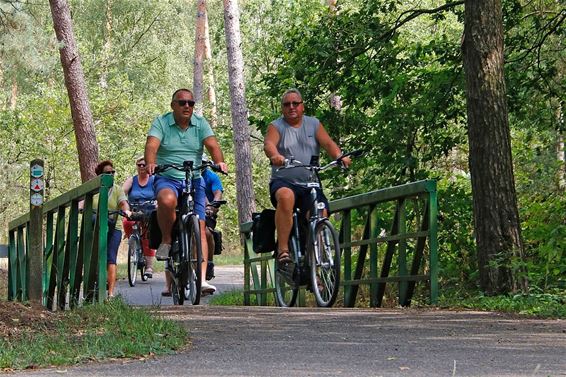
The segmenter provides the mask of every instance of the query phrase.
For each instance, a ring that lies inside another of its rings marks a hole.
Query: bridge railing
[[[389,283],[396,283],[398,303],[403,306],[409,306],[413,297],[416,283],[420,281],[428,282],[429,297],[431,305],[437,302],[438,290],[437,192],[435,180],[424,180],[416,182],[344,198],[330,202],[331,219],[339,229],[343,271],[342,278],[342,292],[343,304],[346,308],[355,306],[357,301],[361,303],[367,301],[370,307],[381,307],[386,294],[391,295],[392,291],[387,289]],[[240,229],[244,240],[244,305],[252,304],[251,296],[255,295],[254,304],[267,305],[269,294],[274,293],[274,260],[270,254],[254,254],[252,244],[252,222],[241,225]],[[299,298],[299,305],[304,304],[304,289]]]
[[[28,291],[30,279],[42,279],[42,304],[52,311],[56,302],[60,310],[65,309],[67,302],[71,308],[77,306],[82,300],[91,302],[102,301],[106,298],[106,279],[108,216],[108,199],[109,191],[113,184],[113,177],[109,175],[101,175],[44,204],[42,208],[43,218],[41,229],[30,229],[30,213],[23,215],[9,223],[8,300],[28,301],[29,297]],[[30,232],[41,232],[43,241],[43,259],[41,276],[32,276],[29,266]],[[100,216],[94,216],[93,199],[98,194],[98,207],[96,211]],[[78,205],[82,200],[82,210]]]

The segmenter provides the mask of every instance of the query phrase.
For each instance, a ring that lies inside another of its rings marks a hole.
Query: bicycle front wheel
[[[319,307],[331,307],[334,303],[338,295],[340,280],[340,249],[338,236],[334,228],[330,222],[326,219],[319,222],[315,228],[315,232],[309,252],[309,262],[311,273],[311,283],[316,302]]]
[[[279,266],[277,260],[275,263],[275,296],[278,306],[283,307],[291,307],[295,305],[299,289],[299,284],[295,279],[296,275],[295,270],[297,266],[293,264],[285,266]],[[295,242],[292,236],[289,240],[290,254],[295,255],[294,246]]]
[[[285,272],[281,271],[278,267],[276,267],[275,278],[275,283],[276,299],[278,306],[283,307],[291,307],[295,305],[298,294],[299,289],[295,284],[291,284],[287,277],[285,276]]]
[[[134,287],[136,283],[138,264],[138,248],[141,248],[141,244],[139,238],[135,235],[131,235],[128,240],[128,279],[130,287]]]
[[[187,232],[189,236],[188,241],[188,262],[188,267],[187,271],[188,275],[184,291],[185,298],[190,301],[193,305],[197,305],[200,303],[202,278],[201,265],[203,259],[202,252],[202,248],[200,234],[200,224],[197,216],[191,216],[188,224],[187,225]]]

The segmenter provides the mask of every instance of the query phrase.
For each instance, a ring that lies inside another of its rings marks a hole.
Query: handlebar
[[[342,165],[342,160],[347,157],[358,157],[362,155],[364,150],[359,149],[346,153],[342,154],[341,156],[327,164],[321,167],[317,165],[305,164],[300,161],[296,160],[292,157],[289,159],[285,159],[284,165],[278,168],[277,171],[281,169],[296,168],[302,167],[308,169],[313,170],[318,172],[337,165],[341,166],[343,169],[347,169]]]
[[[154,174],[156,174],[167,171],[167,170],[172,169],[185,172],[202,171],[210,167],[213,171],[221,173],[227,175],[227,174],[222,171],[219,165],[214,163],[210,161],[203,162],[200,166],[195,167],[194,162],[190,160],[186,160],[181,164],[167,164],[157,165],[154,170]]]
[[[117,214],[131,221],[142,221],[146,218],[144,212],[140,211],[133,212],[132,211],[130,216],[127,216],[125,212],[122,210],[109,210],[107,215],[112,215]]]

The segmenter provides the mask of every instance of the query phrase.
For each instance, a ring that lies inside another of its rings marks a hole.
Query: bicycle
[[[169,256],[166,265],[166,273],[170,274],[172,282],[171,289],[174,305],[183,305],[186,298],[194,305],[200,304],[202,278],[201,265],[203,259],[200,232],[200,225],[198,216],[194,209],[195,188],[191,185],[195,171],[201,171],[209,167],[214,171],[221,172],[220,168],[212,162],[203,162],[201,166],[195,167],[193,161],[184,161],[182,165],[176,164],[165,164],[156,166],[154,173],[156,174],[171,169],[175,169],[185,173],[185,186],[178,200],[176,211],[176,218],[173,228],[173,240]]]
[[[132,232],[128,240],[128,280],[131,287],[135,287],[137,276],[137,270],[139,270],[142,281],[147,281],[148,277],[146,274],[146,260],[143,252],[142,241],[149,228],[149,219],[150,213],[155,207],[155,201],[146,201],[139,203],[131,203],[132,215],[126,219],[134,222],[132,226]]]
[[[213,255],[220,255],[223,248],[222,243],[222,236],[221,232],[216,230],[217,216],[218,211],[221,206],[227,202],[224,200],[214,200],[206,205],[206,214],[205,221],[207,240],[209,248],[213,253]],[[210,280],[214,278],[214,265],[210,253],[208,256],[209,259],[207,265],[206,280]]]
[[[312,156],[310,164],[304,164],[292,158],[285,160],[285,164],[278,169],[305,168],[311,172],[310,177],[302,186],[310,189],[310,210],[306,226],[300,225],[302,215],[297,207],[293,212],[293,223],[289,240],[289,253],[293,262],[286,269],[279,266],[275,269],[275,285],[276,299],[279,306],[284,307],[290,307],[295,305],[300,286],[310,285],[309,289],[314,295],[318,307],[332,307],[338,295],[340,280],[340,267],[341,254],[338,235],[334,227],[324,213],[324,203],[318,203],[316,188],[322,188],[319,172],[335,166],[341,166],[342,159],[349,156],[356,157],[360,156],[362,152],[358,150],[343,155],[324,166],[320,167],[318,163],[318,156]]]

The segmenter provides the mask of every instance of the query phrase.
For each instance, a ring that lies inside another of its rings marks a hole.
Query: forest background
[[[440,287],[466,291],[477,290],[479,277],[474,232],[468,152],[465,83],[461,46],[464,27],[464,5],[437,0],[385,1],[344,0],[332,11],[325,1],[244,0],[239,2],[247,107],[252,136],[253,178],[257,209],[270,207],[268,195],[269,165],[262,151],[262,135],[270,121],[278,117],[280,96],[288,87],[296,87],[303,92],[307,113],[318,117],[345,151],[363,147],[366,152],[347,177],[337,172],[326,176],[326,192],[332,199],[423,179],[438,180],[440,217],[439,229]],[[526,259],[510,261],[525,265],[532,293],[564,292],[566,288],[566,184],[564,148],[565,28],[566,11],[561,0],[503,0],[507,96],[515,183]],[[133,0],[70,0],[74,30],[85,75],[100,157],[114,160],[119,183],[134,172],[134,158],[142,154],[146,134],[153,117],[169,110],[170,94],[179,87],[192,87],[195,52],[196,5],[186,0],[149,1]],[[70,109],[48,2],[0,0],[0,173],[0,229],[7,229],[7,222],[28,210],[30,160],[41,157],[46,163],[46,195],[49,200],[81,183]],[[216,121],[215,130],[229,165],[235,167],[222,0],[207,1],[212,58],[205,64],[216,93],[216,116],[204,100],[204,115]],[[233,205],[223,208],[221,226],[231,252],[240,252],[237,207]],[[223,177],[228,202],[236,204],[235,176]],[[0,243],[7,243],[7,232],[0,232]],[[330,99],[340,97],[340,106],[331,105]]]

